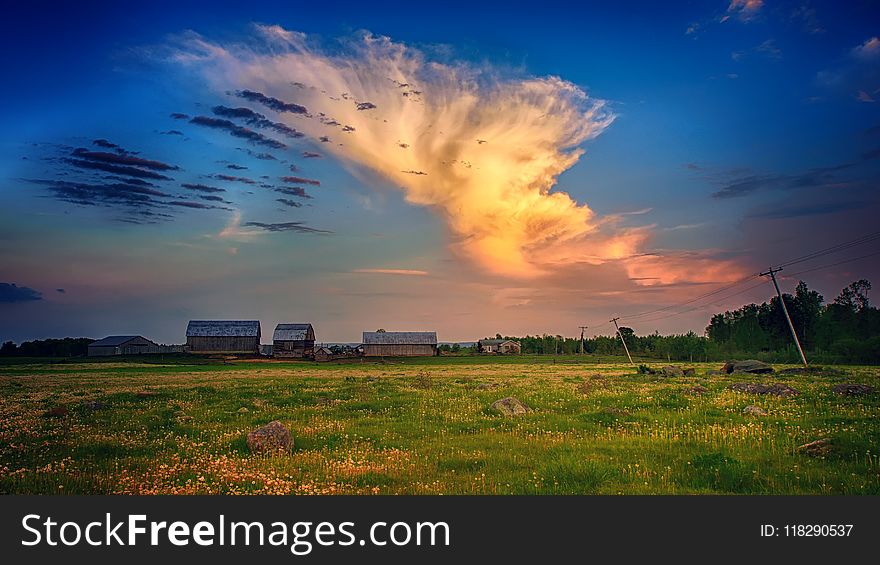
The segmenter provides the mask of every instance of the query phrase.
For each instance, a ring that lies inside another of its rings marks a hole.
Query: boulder
[[[683,371],[684,376],[696,376],[696,372],[695,368],[684,368]]]
[[[675,366],[665,366],[660,370],[660,374],[665,377],[683,377],[685,373],[682,368]]]
[[[772,373],[774,370],[772,366],[766,363],[756,360],[747,360],[743,361],[739,361],[727,362],[721,369],[722,373],[730,374],[733,373],[746,373],[757,374]]]
[[[82,406],[87,410],[91,411],[95,411],[103,409],[107,406],[104,402],[95,400],[97,401],[92,401],[84,402]]]
[[[754,405],[750,405],[743,408],[743,413],[747,415],[760,416],[764,416],[768,414],[766,410],[758,406]]]
[[[293,441],[289,429],[280,422],[276,420],[269,423],[247,434],[247,445],[251,452],[256,453],[279,451],[290,451],[293,446]]]
[[[833,392],[837,394],[851,396],[858,396],[870,394],[874,392],[874,388],[869,385],[863,384],[838,384],[833,387]]]
[[[516,416],[528,413],[530,409],[520,401],[514,397],[505,397],[507,398],[500,399],[492,403],[491,408],[505,416]]]
[[[245,407],[240,407],[237,412],[242,414],[245,413],[249,413],[250,411],[249,409]]]
[[[58,406],[50,409],[45,412],[44,416],[51,418],[59,418],[67,416],[69,412],[67,408],[63,406]]]
[[[833,441],[829,438],[824,438],[802,445],[797,448],[798,452],[811,457],[824,457],[830,454],[833,450]]]
[[[799,395],[799,391],[787,385],[780,383],[769,385],[753,383],[734,383],[728,388],[737,392],[765,395],[766,394],[782,397],[790,397]]]

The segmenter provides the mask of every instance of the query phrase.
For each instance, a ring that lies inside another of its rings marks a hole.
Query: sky
[[[770,298],[773,287],[749,276],[784,262],[876,231],[880,200],[880,2],[720,1],[662,3],[506,3],[503,9],[459,1],[427,6],[394,3],[189,2],[128,4],[95,2],[7,8],[0,30],[4,90],[0,97],[0,341],[139,333],[161,343],[182,343],[188,319],[259,319],[267,342],[276,323],[311,322],[322,342],[358,342],[362,330],[436,330],[441,341],[468,341],[487,336],[538,334],[610,334],[613,315],[640,334],[702,332],[713,313]],[[801,278],[830,299],[855,279],[880,280],[875,241],[784,269],[779,285],[789,293]]]

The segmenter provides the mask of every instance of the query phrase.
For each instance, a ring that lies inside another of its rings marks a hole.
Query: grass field
[[[880,494],[880,393],[851,398],[832,393],[833,384],[859,382],[880,388],[880,368],[838,366],[839,373],[800,375],[707,375],[720,365],[695,364],[697,376],[671,378],[639,374],[620,359],[525,357],[455,357],[344,364],[243,361],[194,363],[185,359],[50,363],[36,360],[0,364],[0,492],[60,494],[258,493],[265,494],[498,494],[645,493]],[[285,455],[250,455],[245,440],[247,432],[276,419],[291,428],[296,447]],[[786,383],[802,393],[792,398],[743,394],[726,388],[733,382]],[[514,395],[533,410],[519,417],[502,417],[489,408],[494,400]],[[832,451],[823,457],[810,457],[796,447],[821,438],[832,439]],[[764,408],[769,414],[755,417],[742,413],[748,404]],[[54,418],[45,414],[58,406],[68,411]],[[478,389],[476,385],[496,383],[495,389]],[[698,385],[707,389],[700,395],[689,390]],[[139,397],[139,391],[154,391],[153,396]]]

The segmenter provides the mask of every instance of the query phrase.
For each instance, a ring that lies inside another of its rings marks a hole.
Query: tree
[[[861,279],[852,283],[847,287],[842,290],[840,295],[835,299],[834,303],[850,310],[855,313],[860,312],[869,307],[868,291],[871,291],[871,283],[865,279]]]
[[[14,356],[17,352],[17,348],[16,344],[12,341],[8,341],[3,343],[0,347],[0,356]]]

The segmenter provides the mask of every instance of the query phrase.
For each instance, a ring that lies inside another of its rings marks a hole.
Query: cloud
[[[117,183],[97,184],[73,181],[46,179],[29,179],[29,182],[44,186],[54,198],[65,202],[87,206],[116,205],[122,205],[132,208],[155,207],[163,203],[154,197],[168,197],[170,194],[148,187],[123,183]]]
[[[302,157],[305,158],[319,158],[323,156],[319,153],[307,151],[303,151],[302,153]]]
[[[280,179],[285,182],[297,184],[307,184],[309,185],[320,186],[321,182],[317,180],[302,177],[294,176],[285,176]]]
[[[248,128],[236,125],[235,123],[225,119],[214,118],[207,116],[194,116],[189,123],[211,128],[224,130],[228,132],[233,136],[245,139],[257,145],[262,145],[276,149],[286,149],[287,145],[281,142],[263,135]]]
[[[722,188],[712,194],[713,198],[724,199],[742,197],[759,191],[797,189],[824,186],[828,187],[845,186],[845,182],[838,178],[837,173],[853,166],[853,162],[834,166],[811,169],[802,173],[791,175],[772,174],[760,175],[751,175],[737,178],[724,184]]]
[[[870,204],[866,202],[828,202],[814,204],[798,205],[777,207],[773,209],[751,213],[746,217],[750,218],[782,219],[831,214],[839,212],[862,208]]]
[[[863,90],[859,90],[856,97],[860,102],[871,103],[875,102],[875,99]]]
[[[734,17],[743,22],[747,22],[751,21],[757,17],[763,7],[764,3],[763,0],[731,0],[726,13],[728,17]]]
[[[774,39],[768,39],[757,46],[754,50],[757,53],[763,56],[771,59],[778,60],[782,58],[782,52],[776,44]]]
[[[235,164],[229,164],[226,166],[228,169],[237,170],[247,170],[248,168],[247,166],[243,166]]]
[[[291,232],[317,234],[330,234],[334,232],[328,230],[324,230],[310,227],[301,222],[266,223],[262,222],[248,222],[243,225],[249,227],[255,227],[270,232]]]
[[[196,183],[182,183],[181,186],[186,189],[196,191],[210,193],[215,193],[226,192],[225,189],[202,184]]]
[[[249,178],[223,174],[214,174],[210,176],[215,179],[230,182],[240,182],[246,184],[253,185],[257,182]]]
[[[306,193],[305,189],[301,187],[273,187],[273,190],[280,193],[286,194],[297,197],[310,199],[312,197]]]
[[[121,165],[132,166],[159,171],[165,171],[178,170],[179,167],[158,161],[141,158],[133,156],[122,150],[124,154],[91,151],[81,148],[77,148],[71,153],[78,158],[99,162]]]
[[[216,106],[211,109],[215,115],[240,119],[252,126],[272,130],[293,139],[302,138],[304,134],[282,123],[269,120],[263,115],[243,107],[235,108],[231,108],[223,106]]]
[[[418,50],[369,33],[347,42],[342,52],[324,53],[303,35],[275,26],[257,26],[266,45],[248,43],[219,45],[197,36],[185,37],[174,60],[201,74],[218,95],[229,92],[278,112],[277,118],[315,141],[335,130],[347,131],[344,144],[325,143],[328,154],[351,169],[372,171],[387,185],[401,188],[408,203],[432,209],[447,225],[452,250],[491,273],[512,277],[544,276],[572,265],[614,263],[625,269],[627,262],[643,255],[651,230],[619,227],[613,217],[603,218],[556,187],[557,177],[577,163],[584,153],[583,144],[601,134],[615,119],[606,102],[589,96],[583,89],[558,77],[531,77],[462,62],[439,64]],[[360,111],[354,101],[368,101],[376,107]],[[403,139],[410,146],[403,152],[398,145]],[[728,266],[726,280],[736,275]]]
[[[291,207],[298,207],[296,208],[302,207],[302,203],[288,199],[282,198],[277,198],[276,201],[286,206]]]
[[[66,293],[66,290],[63,288],[57,288],[55,289],[57,293],[64,294]]]
[[[875,36],[868,39],[861,44],[852,49],[852,53],[854,57],[865,60],[871,60],[880,57],[880,38]]]
[[[177,120],[187,120],[191,117],[190,116],[184,113],[179,113],[175,112],[170,114],[170,117]]]
[[[28,287],[22,286],[18,286],[13,283],[0,283],[0,303],[14,303],[36,301],[42,300],[42,293]]]
[[[876,96],[880,91],[880,39],[872,37],[849,50],[846,56],[840,59],[834,67],[818,72],[816,76],[819,85],[863,102],[873,102]]]
[[[426,276],[430,274],[426,271],[422,270],[404,269],[364,268],[363,268],[361,269],[355,269],[349,272],[357,274],[379,274],[388,275],[411,276]]]

